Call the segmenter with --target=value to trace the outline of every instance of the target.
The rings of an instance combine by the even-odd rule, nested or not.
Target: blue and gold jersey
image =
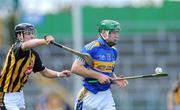
[[[89,67],[87,64],[83,65],[87,68],[90,68],[94,70],[95,71],[99,72],[100,74],[104,74],[109,76],[111,77],[113,76],[114,66],[115,68],[115,63],[117,56],[117,52],[115,48],[111,47],[108,46],[104,40],[100,37],[98,39],[88,44],[82,49],[81,53],[87,53],[92,56],[94,66],[93,67]],[[96,80],[91,78],[90,78],[86,78],[83,80],[83,84],[86,89],[94,93],[96,93],[100,91],[104,91],[110,88],[111,83],[107,84],[94,83],[93,84],[88,82],[88,81],[92,80]]]

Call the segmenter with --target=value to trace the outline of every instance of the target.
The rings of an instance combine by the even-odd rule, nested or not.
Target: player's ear
[[[16,36],[17,40],[22,41],[23,41],[23,37],[22,33],[18,33]]]

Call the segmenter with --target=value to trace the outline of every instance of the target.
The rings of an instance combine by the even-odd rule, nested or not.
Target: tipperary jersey
[[[0,75],[0,92],[17,92],[21,91],[24,85],[27,81],[28,80],[28,76],[30,75],[32,71],[35,72],[41,71],[45,69],[45,67],[43,66],[39,56],[38,53],[33,50],[33,49],[22,51],[21,47],[21,43],[20,42],[16,42],[11,48],[8,53],[6,57],[6,59]]]
[[[88,44],[82,49],[81,53],[87,53],[92,57],[93,61],[93,67],[89,67],[89,65],[87,64],[83,65],[87,68],[89,68],[95,71],[99,72],[99,74],[103,74],[111,77],[113,76],[114,66],[115,68],[115,63],[117,56],[117,52],[115,48],[111,47],[109,47],[105,41],[100,37],[98,39]],[[91,80],[97,80],[95,79],[90,78],[86,78],[83,80],[83,84],[86,89],[96,94],[96,93],[100,91],[104,91],[110,88],[111,83],[105,84],[100,84],[99,82],[95,83],[90,83]],[[79,60],[83,60],[81,59],[79,58]]]

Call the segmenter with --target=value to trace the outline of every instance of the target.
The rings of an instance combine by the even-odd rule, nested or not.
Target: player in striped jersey
[[[14,30],[15,32],[15,36],[17,40],[12,46],[7,54],[5,62],[1,72],[0,79],[0,110],[24,110],[25,108],[25,103],[23,93],[23,89],[24,85],[27,81],[29,76],[32,72],[39,72],[44,76],[49,78],[62,77],[66,77],[70,76],[71,72],[68,70],[66,70],[59,72],[46,68],[42,63],[38,53],[32,49],[41,45],[48,44],[55,39],[52,36],[48,36],[44,39],[39,39],[35,38],[35,29],[34,25],[27,23],[19,23],[21,24],[16,25]]]
[[[76,59],[73,64],[71,69],[73,73],[84,77],[83,84],[83,88],[79,93],[79,94],[75,103],[75,110],[116,110],[115,105],[110,88],[110,87],[112,83],[111,81],[112,77],[116,77],[114,73],[115,64],[117,57],[117,51],[114,47],[119,37],[120,25],[117,21],[111,20],[102,20],[99,26],[99,38],[96,40],[88,44],[83,48],[81,52],[89,54],[92,57],[94,66],[92,67],[86,63],[83,59],[79,58]],[[122,80],[120,81],[115,81],[114,83],[121,87],[125,87],[128,83],[127,80]],[[95,83],[91,83],[91,81],[95,81]]]
[[[174,86],[173,84],[173,86],[168,93],[168,94],[167,97],[168,95],[167,100],[167,110],[180,110],[180,80],[176,82]]]

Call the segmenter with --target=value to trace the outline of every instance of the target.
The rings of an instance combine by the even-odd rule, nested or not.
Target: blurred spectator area
[[[180,18],[179,11],[180,7],[180,2],[167,2],[169,1],[163,3],[165,4],[161,7],[153,7],[153,6],[137,8],[129,7],[120,8],[104,7],[99,8],[97,7],[92,7],[86,6],[82,7],[81,11],[82,15],[82,27],[83,37],[84,39],[88,39],[95,35],[97,32],[97,24],[103,19],[113,19],[119,21],[121,24],[122,30],[121,35],[133,34],[139,32],[144,33],[155,32],[164,31],[169,32],[176,31],[180,29],[179,24],[180,26]],[[72,38],[72,22],[71,7],[70,7],[63,10],[57,14],[51,14],[45,15],[41,22],[37,25],[38,34],[41,36],[47,33],[52,34],[56,37],[57,40],[61,41],[64,39],[71,40]]]
[[[2,47],[3,41],[3,21],[0,17],[0,47]]]

